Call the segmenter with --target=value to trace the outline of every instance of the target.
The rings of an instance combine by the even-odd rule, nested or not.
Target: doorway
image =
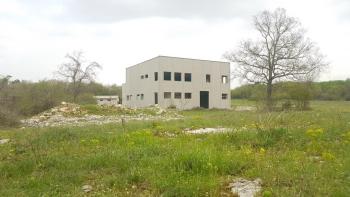
[[[154,94],[154,101],[155,105],[158,104],[158,93],[156,91]]]
[[[208,109],[209,107],[209,91],[200,91],[200,106],[201,108],[205,108]]]

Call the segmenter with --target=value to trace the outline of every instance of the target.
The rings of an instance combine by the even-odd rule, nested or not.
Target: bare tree
[[[250,83],[261,83],[266,84],[266,98],[268,110],[271,110],[272,104],[273,84],[278,81],[289,80],[310,80],[317,76],[320,72],[327,64],[324,60],[324,56],[320,54],[318,49],[315,44],[305,37],[305,31],[297,19],[286,15],[286,10],[282,8],[277,8],[274,12],[264,11],[254,17],[254,26],[258,33],[258,39],[254,41],[250,40],[243,41],[239,46],[238,50],[224,53],[224,57],[235,64],[234,75]]]
[[[73,100],[75,103],[77,98],[80,93],[82,85],[85,82],[89,82],[93,81],[96,77],[96,69],[102,69],[102,66],[96,62],[93,62],[89,63],[85,66],[86,61],[85,60],[81,51],[77,51],[79,52],[74,52],[71,54],[67,54],[66,57],[69,61],[59,66],[59,71],[58,69],[57,74],[65,78],[70,82],[72,83],[72,88]]]

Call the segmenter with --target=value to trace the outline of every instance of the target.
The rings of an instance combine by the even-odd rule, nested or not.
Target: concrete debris
[[[0,139],[0,144],[5,144],[9,142],[11,140],[9,139]]]
[[[258,109],[256,107],[252,106],[237,106],[235,109],[235,111],[255,111]]]
[[[88,112],[82,109],[79,105],[70,103],[63,102],[58,106],[39,114],[28,119],[22,120],[22,123],[27,127],[42,127],[65,126],[83,126],[89,124],[95,124],[118,123],[124,121],[136,121],[140,120],[145,121],[154,121],[159,120],[168,121],[177,119],[181,119],[184,117],[173,111],[167,111],[163,109],[158,106],[154,106],[146,108],[140,109],[127,108],[123,106],[119,106],[119,108],[115,106],[106,106],[112,108],[114,108],[119,112],[114,115],[102,115],[88,114]]]
[[[226,128],[201,128],[199,129],[193,130],[189,129],[185,129],[184,131],[185,133],[194,134],[198,134],[215,133],[220,133],[232,131],[232,129]]]
[[[87,193],[91,191],[93,190],[91,189],[93,189],[91,185],[84,185],[83,187],[82,185],[82,190]]]
[[[261,191],[261,184],[262,182],[260,178],[253,180],[255,181],[251,181],[241,178],[237,178],[239,179],[235,179],[233,182],[229,184],[229,188],[230,188],[232,193],[239,196],[240,197],[253,197],[257,195],[257,193]]]

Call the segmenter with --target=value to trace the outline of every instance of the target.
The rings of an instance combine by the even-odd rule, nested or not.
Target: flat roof
[[[153,58],[149,59],[134,65],[128,67],[126,68],[130,68],[146,62],[154,59],[163,57],[167,58],[180,59],[190,60],[201,61],[211,62],[226,63],[231,63],[229,62],[224,61],[208,60],[200,59],[190,58],[178,57],[170,56],[160,55],[158,56],[157,56]]]

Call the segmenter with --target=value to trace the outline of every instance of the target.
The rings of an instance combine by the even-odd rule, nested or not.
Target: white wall
[[[229,63],[225,62],[212,61],[160,56],[131,67],[127,68],[126,85],[123,86],[123,104],[132,107],[144,107],[154,104],[154,92],[158,92],[159,105],[163,107],[167,107],[171,105],[175,105],[180,109],[190,109],[200,106],[200,91],[209,91],[209,108],[230,108],[230,84],[229,80],[225,85],[221,83],[221,75],[226,75],[229,79],[230,71],[230,67]],[[164,71],[171,72],[171,81],[163,81],[163,75]],[[183,75],[181,81],[174,81],[174,72],[179,72]],[[192,78],[191,82],[186,82],[184,79],[184,73],[192,73]],[[145,95],[144,101],[136,100],[136,94],[142,93],[142,91]],[[172,99],[164,99],[164,92],[172,92]],[[174,99],[174,92],[182,92],[182,99]],[[184,93],[187,92],[192,93],[192,99],[185,99]],[[211,83],[206,83],[206,74],[210,74],[211,78]],[[140,75],[149,74],[149,79],[140,79]],[[126,100],[126,95],[133,94],[131,102]],[[154,72],[158,72],[158,82],[154,81]],[[227,100],[222,100],[222,93],[226,93],[228,96]]]

